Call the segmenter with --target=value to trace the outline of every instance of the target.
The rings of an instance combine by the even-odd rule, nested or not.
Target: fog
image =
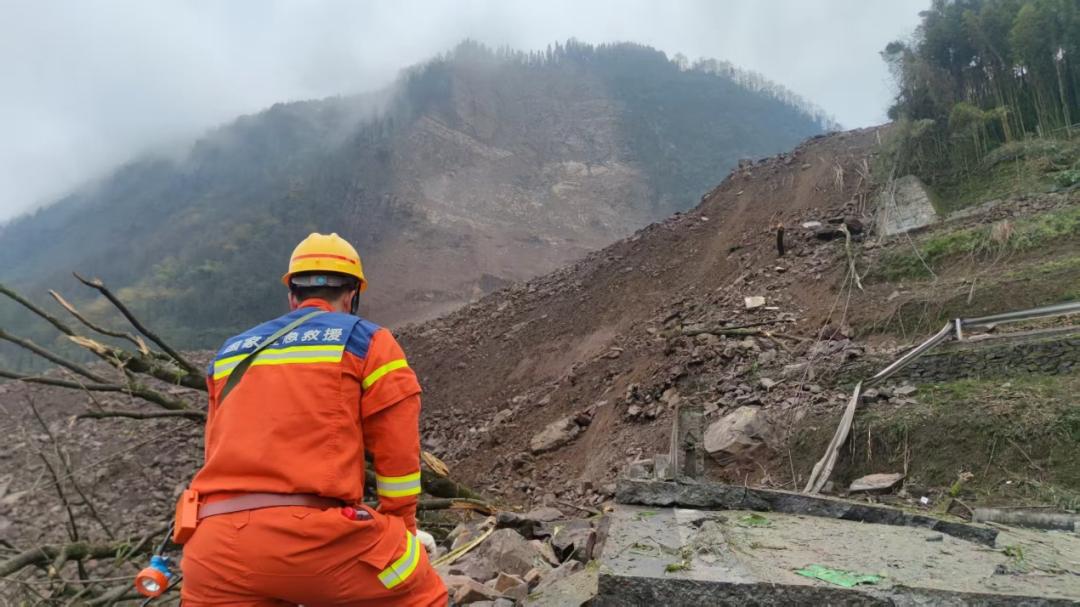
[[[0,221],[39,206],[147,151],[179,148],[210,128],[278,102],[374,90],[389,83],[400,69],[447,50],[464,38],[531,51],[572,37],[591,43],[630,41],[652,45],[670,54],[721,59],[765,75],[819,105],[848,128],[883,123],[893,89],[878,53],[890,40],[910,35],[929,0],[542,0],[522,1],[490,0],[286,1],[282,0],[176,1],[117,0],[76,2],[0,0]]]

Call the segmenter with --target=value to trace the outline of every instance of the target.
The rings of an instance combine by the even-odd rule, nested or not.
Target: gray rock
[[[495,571],[488,579],[496,576],[499,571],[521,576],[526,575],[531,569],[536,568],[543,570],[550,569],[547,559],[528,541],[512,529],[498,529],[474,551],[473,555],[486,563]]]
[[[563,527],[556,530],[551,537],[551,546],[562,561],[572,559],[585,563],[592,559],[597,537],[596,531],[584,521],[586,526]]]
[[[726,463],[743,458],[766,446],[772,438],[772,428],[765,414],[758,407],[742,406],[709,426],[704,437],[704,449],[714,458],[722,463]]]
[[[894,393],[898,396],[902,397],[911,395],[915,393],[918,389],[914,386],[909,384],[905,384],[895,389]]]
[[[580,432],[580,428],[571,417],[565,417],[551,423],[530,440],[530,449],[533,454],[537,454],[554,450],[572,441]]]
[[[849,488],[849,493],[870,492],[884,492],[889,491],[899,484],[904,477],[903,473],[878,473],[864,476],[853,481]]]
[[[492,602],[502,596],[495,590],[474,580],[466,578],[466,579],[459,581],[452,594],[454,602],[459,605],[475,604],[479,604],[484,601],[488,601]]]
[[[765,297],[761,296],[749,296],[744,298],[744,302],[745,308],[749,310],[759,308],[765,306],[766,302]]]
[[[544,588],[570,576],[575,573],[582,570],[584,566],[582,563],[575,560],[571,560],[564,563],[557,568],[544,575],[537,586],[536,590],[540,591]]]
[[[513,411],[509,409],[501,409],[494,417],[492,423],[493,426],[497,426],[502,424],[509,420],[509,418],[513,415]]]
[[[489,559],[479,556],[476,552],[466,555],[450,565],[447,571],[451,575],[465,577],[482,582],[485,582],[496,577],[498,573],[498,565]]]
[[[544,506],[531,510],[523,515],[522,516],[527,519],[543,523],[559,520],[565,518],[562,512],[556,508],[548,506]]]

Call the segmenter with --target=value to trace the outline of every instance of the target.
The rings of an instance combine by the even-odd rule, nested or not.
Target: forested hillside
[[[1069,141],[1080,123],[1080,4],[1072,0],[934,0],[911,40],[893,42],[882,53],[896,79],[900,92],[889,116],[897,121],[891,148],[896,174],[913,173],[933,185],[951,206],[960,206],[1005,193],[1036,189],[1045,184],[1069,187],[1080,180],[1079,148]]]
[[[285,309],[278,279],[293,244],[310,231],[337,232],[354,241],[365,260],[372,286],[361,311],[378,322],[392,324],[437,315],[506,283],[546,272],[673,212],[689,208],[741,158],[772,154],[833,125],[828,119],[794,95],[760,77],[711,60],[692,65],[642,45],[622,44],[595,47],[570,41],[541,53],[497,52],[467,41],[446,55],[406,71],[391,88],[378,94],[281,104],[208,133],[181,158],[143,158],[45,208],[0,227],[0,279],[42,299],[48,287],[75,296],[71,270],[103,278],[146,320],[184,347],[212,347],[229,334]],[[14,305],[0,308],[0,326],[16,328],[23,322]],[[27,362],[4,349],[14,367]],[[92,315],[93,302],[78,302]]]

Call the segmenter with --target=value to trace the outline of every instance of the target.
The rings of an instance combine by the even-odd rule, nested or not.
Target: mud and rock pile
[[[746,465],[760,453],[776,455],[790,427],[813,409],[833,410],[842,406],[847,394],[833,387],[830,378],[838,366],[864,355],[869,346],[845,322],[852,287],[847,280],[847,250],[870,250],[878,245],[866,235],[873,227],[873,191],[868,168],[877,140],[875,129],[815,138],[788,154],[741,165],[690,213],[675,215],[555,273],[507,288],[445,317],[401,331],[401,337],[425,388],[424,445],[451,463],[458,474],[498,499],[549,505],[559,500],[596,506],[610,497],[617,472],[632,461],[666,451],[671,413],[681,402],[704,405],[710,424],[722,424],[711,434],[721,474],[756,481],[769,474],[770,466]],[[729,458],[731,445],[723,444],[732,433],[747,457]],[[784,254],[779,256],[776,242],[778,225],[784,225]],[[791,474],[769,480],[791,487]]]

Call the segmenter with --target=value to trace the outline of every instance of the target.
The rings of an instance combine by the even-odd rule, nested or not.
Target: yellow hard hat
[[[347,241],[335,233],[328,235],[312,233],[297,245],[291,256],[288,271],[282,278],[282,282],[288,287],[290,277],[296,273],[321,272],[348,275],[359,280],[359,291],[363,292],[367,287],[360,258],[355,248]]]

